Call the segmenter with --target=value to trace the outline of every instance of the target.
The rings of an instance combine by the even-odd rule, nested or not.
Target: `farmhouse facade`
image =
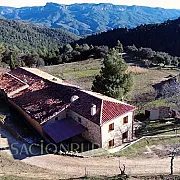
[[[80,135],[87,140],[98,145],[99,147],[106,148],[111,148],[119,146],[124,142],[129,141],[133,138],[133,115],[135,107],[125,103],[98,93],[80,89],[79,87],[57,78],[35,68],[19,68],[0,75],[0,98],[4,98],[14,108],[22,115],[23,115],[30,126],[40,134],[45,141],[50,142],[57,143],[57,144],[77,135]]]

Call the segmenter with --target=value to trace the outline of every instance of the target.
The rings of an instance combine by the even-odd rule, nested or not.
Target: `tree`
[[[108,46],[95,46],[94,49],[93,48],[95,58],[103,58],[108,54],[109,50]]]
[[[150,92],[140,93],[135,93],[133,97],[132,98],[132,99],[134,103],[137,108],[137,112],[140,114],[143,110],[144,112],[145,105],[149,102],[155,100],[155,92],[153,91],[148,91]]]
[[[113,49],[109,51],[109,52],[105,57],[103,63],[104,66],[101,68],[100,75],[98,75],[96,76],[94,81],[93,82],[92,90],[114,98],[120,99],[130,91],[132,84],[132,75],[126,73],[127,67],[128,67],[124,60],[121,58],[118,51],[114,49]]]
[[[11,55],[10,58],[10,69],[13,70],[15,68],[15,64],[13,55]]]
[[[2,61],[3,56],[3,52],[4,53],[6,49],[4,45],[1,43],[0,44],[0,66]]]
[[[119,40],[118,39],[116,49],[118,50],[121,55],[122,55],[123,51],[123,46]]]
[[[73,50],[72,46],[70,44],[66,44],[64,48],[65,48],[64,51],[68,53],[68,52],[72,52]]]
[[[177,77],[177,79],[170,79],[172,80],[168,82],[170,83],[165,83],[159,90],[155,90],[157,91],[156,94],[157,92],[157,97],[160,98],[166,99],[166,101],[171,108],[171,109],[179,111],[180,109],[180,81],[179,83],[178,78],[179,74]]]
[[[136,57],[138,53],[138,49],[133,43],[133,46],[127,46],[126,48],[126,52],[135,57]]]
[[[141,48],[143,47],[139,48],[138,53],[138,54],[141,59],[152,59],[154,57],[155,53],[151,48]]]

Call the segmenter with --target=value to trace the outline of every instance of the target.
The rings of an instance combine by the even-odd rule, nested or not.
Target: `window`
[[[58,120],[58,117],[55,117],[55,120]]]
[[[109,147],[113,147],[114,145],[114,140],[115,139],[109,141]]]
[[[78,117],[78,122],[81,123],[81,119],[82,118]]]
[[[115,130],[114,129],[114,123],[113,123],[109,125],[109,131]]]
[[[129,123],[128,122],[128,116],[127,116],[123,118],[123,124]]]
[[[123,140],[128,138],[128,131],[125,132],[125,134],[124,132],[122,136]]]

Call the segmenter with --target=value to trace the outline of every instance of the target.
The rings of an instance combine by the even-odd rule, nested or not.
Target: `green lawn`
[[[148,103],[147,104],[148,107],[154,107],[163,106],[167,106],[167,102],[166,99],[157,99],[159,100],[154,100]]]
[[[70,63],[57,65],[53,66],[49,66],[43,67],[40,69],[48,73],[58,77],[66,80],[74,84],[76,84],[80,86],[85,89],[91,89],[92,83],[96,75],[99,73],[102,66],[102,60],[100,59],[94,60],[90,59],[90,60],[83,61]]]

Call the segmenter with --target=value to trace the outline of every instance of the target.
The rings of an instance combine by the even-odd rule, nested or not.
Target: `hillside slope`
[[[77,42],[78,43],[86,43],[94,45],[107,45],[111,47],[115,46],[116,45],[118,40],[120,40],[123,45],[126,46],[135,44],[138,47],[149,47],[156,51],[161,51],[169,53],[172,55],[176,56],[180,56],[180,18],[177,18],[179,19],[165,21],[164,23],[158,24],[141,25],[133,29],[121,28],[112,30],[112,31],[105,32],[95,35],[90,36]]]
[[[59,46],[69,43],[75,40],[79,40],[77,36],[71,33],[58,29],[51,29],[46,27],[40,26],[25,22],[12,20],[0,19],[0,43],[3,43],[15,49],[15,47],[21,50],[27,51],[29,50],[46,49],[50,50],[55,48],[59,48]]]
[[[56,28],[62,28],[74,33],[78,35],[85,35],[105,31],[116,28],[125,28],[123,27],[132,28],[142,24],[159,23],[169,19],[177,19],[180,15],[180,10],[171,9],[155,8],[139,6],[127,6],[123,5],[103,4],[105,3],[97,4],[87,4],[89,3],[80,4],[64,5],[52,3],[48,3],[44,6],[34,7],[26,7],[20,8],[6,7],[0,6],[0,16],[10,19],[15,19],[29,21],[35,23],[42,24],[49,27]]]

